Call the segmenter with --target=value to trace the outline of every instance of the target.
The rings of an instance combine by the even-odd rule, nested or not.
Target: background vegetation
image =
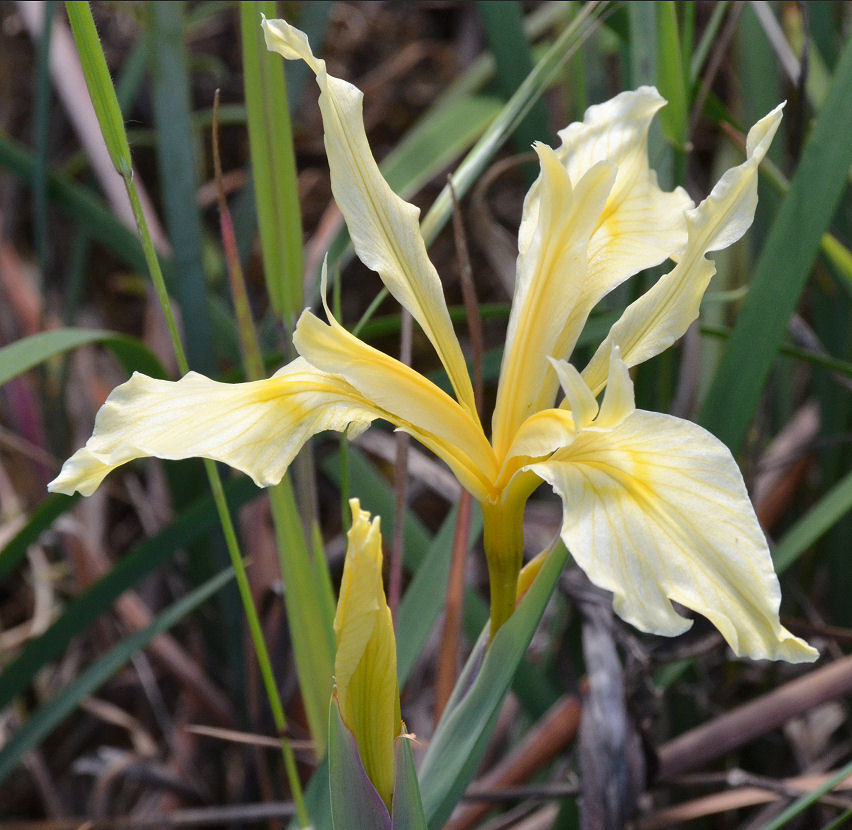
[[[458,488],[439,464],[378,425],[351,447],[334,435],[319,436],[295,465],[291,482],[269,496],[229,470],[221,473],[283,708],[270,707],[202,463],[146,461],[123,468],[88,500],[46,495],[45,485],[90,433],[97,406],[133,370],[173,378],[178,372],[125,192],[91,109],[63,4],[54,2],[0,3],[0,384],[0,813],[18,826],[77,827],[84,817],[116,827],[135,819],[249,824],[292,812],[275,733],[286,723],[304,782],[310,780],[330,674],[326,632],[342,560],[348,495],[382,517],[389,560],[404,562],[399,618],[403,718],[427,741],[461,659],[483,625],[485,576],[475,512],[456,536]],[[600,3],[359,3],[283,3],[278,11],[306,31],[332,72],[364,90],[367,133],[393,187],[427,209],[466,153],[457,188],[484,333],[483,374],[492,394],[511,295],[516,227],[531,175],[527,149],[623,89],[654,83],[670,102],[652,139],[652,158],[664,187],[681,184],[700,199],[722,171],[742,159],[744,130],[783,99],[788,101],[781,131],[764,166],[757,222],[743,241],[722,255],[699,321],[679,345],[637,370],[638,406],[695,419],[723,439],[738,457],[782,576],[785,624],[821,648],[822,662],[806,668],[734,660],[709,624],[671,641],[645,637],[619,623],[600,635],[618,647],[609,712],[624,719],[629,774],[613,796],[642,829],[695,820],[695,827],[843,826],[852,803],[840,790],[807,811],[796,798],[852,771],[846,697],[852,690],[852,601],[850,426],[852,255],[849,250],[852,70],[849,3]],[[180,323],[190,368],[230,381],[261,371],[245,344],[252,315],[266,372],[289,359],[288,331],[301,307],[317,302],[317,270],[327,249],[340,317],[366,341],[434,370],[428,344],[380,294],[378,279],[351,259],[340,215],[331,200],[314,85],[304,67],[267,58],[254,22],[275,3],[93,3],[93,9],[132,148],[135,180]],[[594,720],[577,740],[587,670],[579,635],[594,617],[595,596],[568,570],[515,679],[478,779],[452,827],[576,827],[577,761],[595,745]],[[468,332],[459,278],[459,237],[440,229],[452,213],[445,193],[427,219],[432,251],[462,337]],[[542,488],[526,510],[528,554],[549,544],[562,509]],[[618,310],[659,274],[647,272],[613,294],[594,315],[580,348],[595,346]],[[573,25],[567,60],[555,67],[549,46]],[[222,175],[215,177],[213,133],[218,132]],[[221,222],[220,187],[230,211]]]

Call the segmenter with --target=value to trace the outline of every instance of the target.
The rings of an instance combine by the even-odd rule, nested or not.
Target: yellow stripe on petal
[[[278,483],[297,452],[310,437],[323,430],[354,431],[365,429],[374,418],[385,416],[344,381],[315,370],[299,358],[268,380],[237,384],[220,383],[193,372],[176,382],[159,380],[137,373],[113,391],[97,414],[93,434],[86,445],[65,462],[59,476],[49,486],[50,491],[90,495],[112,469],[133,459],[150,455],[170,460],[200,457],[218,460],[246,473],[261,487]]]
[[[530,465],[529,469],[551,484],[564,502],[562,537],[575,559],[595,584],[614,593],[615,612],[640,630],[672,636],[687,630],[692,623],[674,611],[673,600],[707,617],[718,628],[736,654],[753,658],[784,659],[794,662],[815,660],[817,652],[782,626],[779,620],[780,589],[767,546],[750,503],[739,471],[726,446],[700,427],[670,416],[637,410],[610,431],[585,430],[548,460]]]
[[[454,333],[438,275],[428,256],[419,225],[420,210],[395,194],[383,177],[369,147],[363,123],[362,93],[353,85],[327,74],[325,62],[314,57],[305,34],[282,20],[263,20],[267,47],[288,59],[303,59],[315,73],[321,92],[319,101],[325,132],[325,142],[334,197],[346,221],[355,251],[366,266],[376,271],[390,292],[415,318],[433,344],[449,376],[459,402],[476,418],[472,386],[460,345]]]
[[[687,238],[685,211],[692,207],[692,201],[682,187],[666,193],[659,187],[655,172],[650,168],[648,156],[648,133],[653,117],[666,102],[653,87],[641,87],[588,109],[582,123],[574,123],[559,133],[562,143],[555,153],[571,181],[577,182],[598,163],[606,161],[618,167],[614,182],[588,243],[586,268],[576,297],[570,306],[551,310],[551,314],[561,315],[562,328],[550,355],[558,359],[568,359],[592,308],[608,293],[627,278],[641,270],[656,265],[682,250]],[[519,248],[522,258],[532,244],[541,223],[540,204],[543,182],[540,177],[527,196],[519,237]],[[553,405],[549,395],[556,389],[552,385],[544,389],[537,408]]]
[[[517,283],[511,311],[492,425],[494,447],[499,457],[505,454],[516,430],[527,417],[542,408],[540,402],[549,398],[548,405],[552,404],[558,381],[548,361],[553,354],[564,325],[565,311],[573,307],[582,290],[587,258],[587,245],[616,176],[616,168],[607,162],[598,163],[574,186],[553,150],[545,145],[536,145],[541,164],[541,197],[536,228],[529,245],[519,256]]]
[[[384,417],[411,434],[431,449],[448,464],[464,486],[480,500],[487,499],[497,470],[494,454],[478,422],[450,396],[423,376],[399,361],[368,345],[347,331],[329,314],[330,325],[325,323],[307,309],[300,317],[293,339],[296,348],[313,366],[340,376],[364,397],[385,412]]]
[[[628,366],[634,366],[662,352],[678,339],[698,316],[701,299],[715,271],[715,264],[706,258],[707,253],[725,248],[740,238],[752,223],[757,202],[757,168],[767,152],[781,119],[781,105],[753,126],[748,136],[746,161],[725,173],[705,200],[696,208],[687,212],[688,241],[677,265],[624,311],[582,374],[590,388],[596,393],[604,386],[611,347],[614,342],[621,347],[622,357]]]

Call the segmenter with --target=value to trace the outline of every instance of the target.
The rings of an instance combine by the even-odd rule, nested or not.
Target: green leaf
[[[479,660],[486,645],[489,630],[486,626],[459,679],[424,758],[419,777],[424,809],[431,829],[441,827],[466,789],[485,750],[501,704],[508,690],[517,667],[523,657],[568,556],[566,548],[559,543],[547,556],[547,560],[514,613],[495,635],[479,666]]]
[[[701,410],[699,421],[737,453],[757,408],[762,390],[779,347],[784,339],[787,323],[797,304],[817,253],[821,240],[845,187],[849,168],[852,163],[852,108],[848,104],[849,90],[852,86],[852,41],[848,41],[838,65],[826,103],[817,119],[754,272],[752,284]]]
[[[391,830],[391,819],[385,804],[365,772],[354,736],[342,721],[336,696],[332,696],[329,708],[329,787],[334,830]]]
[[[395,742],[395,777],[392,808],[392,825],[395,830],[426,830],[427,826],[420,793],[410,740],[407,736],[399,736]]]
[[[244,80],[252,168],[267,290],[274,310],[292,326],[303,305],[302,288],[302,232],[296,168],[283,66],[280,58],[267,50],[260,25],[263,14],[272,19],[278,16],[275,0],[240,3]]]
[[[50,661],[58,657],[75,636],[83,632],[111,607],[116,598],[132,587],[178,550],[215,529],[218,523],[212,496],[201,497],[169,525],[125,555],[110,571],[69,603],[59,618],[41,635],[28,643],[21,653],[0,673],[0,710],[17,695],[24,691],[37,672]],[[256,486],[246,477],[229,482],[228,494],[236,508],[258,494]],[[51,507],[39,515],[38,528],[44,529],[59,511],[69,508],[77,499],[59,495],[44,502]],[[0,555],[0,570],[7,570],[9,551],[21,550],[21,557],[25,549],[15,537]],[[32,538],[34,529],[27,534]]]
[[[444,606],[452,552],[452,545],[458,511],[456,505],[447,516],[438,532],[432,540],[413,578],[407,588],[399,607],[396,621],[397,641],[397,661],[399,684],[402,689],[415,664],[430,633]],[[468,542],[471,546],[482,530],[482,516],[480,510],[472,510]]]
[[[49,172],[47,178],[48,195],[54,204],[65,212],[67,216],[84,227],[87,233],[128,266],[142,272],[146,270],[145,259],[140,241],[128,228],[118,221],[94,191],[55,172]],[[35,175],[36,162],[32,153],[0,130],[0,165],[29,184]]]
[[[533,69],[532,53],[523,28],[523,13],[520,3],[489,0],[480,0],[476,5],[488,42],[489,47],[495,58],[497,87],[505,100],[509,99]],[[546,141],[551,138],[548,114],[540,97],[532,106],[523,120],[518,123],[513,135],[513,141],[517,152],[527,152],[535,141]],[[530,185],[538,173],[535,165],[526,165]]]
[[[788,568],[814,543],[852,510],[852,472],[848,472],[843,479],[833,486],[807,514],[793,525],[779,541],[773,552],[776,570],[780,573]]]
[[[0,782],[6,779],[21,761],[24,755],[41,741],[69,715],[82,699],[92,694],[130,660],[132,656],[147,645],[154,637],[170,628],[225,585],[233,576],[232,570],[228,569],[212,578],[158,615],[151,625],[123,640],[69,683],[57,696],[41,707],[28,719],[0,751]]]
[[[62,328],[35,334],[0,348],[0,385],[57,355],[86,344],[101,342],[114,352],[128,372],[138,370],[159,378],[165,378],[165,371],[154,355],[137,338],[102,330],[71,328]]]
[[[72,496],[61,494],[53,494],[47,498],[35,508],[23,527],[12,538],[0,552],[0,580],[17,568],[25,556],[29,546],[37,542],[42,533],[48,529],[57,518],[68,510],[79,498],[79,493]],[[6,680],[6,670],[0,677],[0,688]]]
[[[325,594],[329,587],[320,579],[322,563],[314,561],[313,557],[323,555],[321,550],[314,554],[307,546],[295,499],[287,476],[280,484],[268,489],[279,553],[279,559],[285,590],[284,600],[299,684],[317,754],[320,758],[326,750],[327,702],[331,693],[334,661],[335,643],[332,626],[334,601]]]
[[[676,5],[672,0],[655,3],[657,11],[658,46],[657,55],[657,81],[660,92],[669,104],[660,111],[659,118],[664,135],[677,148],[682,151],[686,140],[688,116],[686,81],[678,32]]]
[[[153,39],[153,99],[156,128],[158,170],[166,224],[174,252],[175,283],[174,292],[183,313],[186,349],[190,367],[209,375],[214,374],[216,367],[206,295],[206,280],[202,256],[203,234],[196,199],[197,192],[195,146],[190,113],[190,82],[183,27],[185,3],[181,0],[150,4]]]
[[[111,160],[117,171],[122,175],[130,175],[132,168],[130,152],[124,128],[124,122],[88,2],[81,0],[67,0],[66,7],[86,82]]]

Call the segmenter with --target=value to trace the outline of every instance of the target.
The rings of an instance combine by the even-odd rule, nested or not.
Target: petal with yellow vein
[[[616,343],[621,347],[623,359],[628,366],[634,366],[662,352],[679,338],[698,315],[701,299],[715,271],[715,264],[706,258],[706,254],[729,246],[743,235],[752,222],[757,202],[757,168],[768,150],[781,119],[781,105],[753,126],[748,135],[746,161],[725,173],[705,200],[696,208],[687,212],[688,240],[676,266],[637,300],[627,307],[582,373],[589,386],[596,394],[606,382],[607,363],[612,343]]]
[[[519,255],[517,282],[511,310],[492,426],[495,449],[499,457],[505,453],[516,430],[527,417],[547,405],[551,406],[559,382],[548,360],[553,353],[563,327],[565,310],[572,308],[581,292],[586,268],[588,242],[612,186],[616,173],[616,168],[605,160],[594,166],[574,185],[552,149],[540,144],[535,147],[541,162],[541,200],[536,228],[529,246]]]
[[[765,540],[747,496],[741,475],[725,445],[694,424],[666,415],[636,410],[612,430],[586,430],[546,461],[529,465],[531,470],[550,483],[563,500],[562,537],[574,557],[595,584],[614,593],[614,609],[624,619],[643,631],[672,636],[689,629],[691,622],[675,612],[671,600],[709,617],[737,655],[797,662],[816,660],[817,652],[784,628],[779,621],[780,590]]]
[[[300,317],[292,340],[298,351],[313,366],[340,376],[364,397],[386,413],[383,417],[411,434],[446,462],[463,485],[480,500],[487,498],[496,473],[494,454],[478,422],[450,396],[426,378],[401,362],[368,345],[344,329],[329,312],[327,325],[307,309]]]
[[[304,33],[282,20],[263,20],[267,48],[290,60],[303,59],[315,73],[321,92],[319,101],[325,133],[325,142],[334,197],[345,219],[356,252],[363,263],[377,272],[392,295],[412,314],[433,344],[449,376],[459,402],[474,416],[476,412],[471,382],[460,346],[452,327],[439,276],[428,257],[419,226],[419,209],[394,193],[382,175],[369,147],[363,123],[362,94],[356,87],[327,73],[324,61],[314,56]]]
[[[349,431],[351,435],[366,428],[372,420],[385,414],[365,400],[353,388],[340,379],[315,370],[299,358],[268,380],[235,384],[220,383],[193,372],[176,382],[157,380],[136,372],[128,381],[115,388],[97,414],[94,430],[87,444],[66,461],[59,476],[49,484],[50,491],[90,495],[111,470],[137,457],[152,456],[173,460],[201,456],[223,462],[249,475],[260,487],[278,483],[297,452],[310,437],[323,430]]]

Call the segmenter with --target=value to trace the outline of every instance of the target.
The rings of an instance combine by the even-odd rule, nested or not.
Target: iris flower
[[[264,487],[278,482],[305,441],[322,430],[346,431],[351,438],[379,418],[412,435],[445,462],[482,507],[490,582],[492,634],[513,613],[522,554],[522,516],[527,498],[544,481],[563,499],[562,538],[576,561],[594,583],[612,593],[615,611],[640,631],[678,635],[692,624],[673,607],[674,601],[709,618],[737,655],[795,661],[815,660],[816,652],[779,622],[780,589],[766,544],[732,455],[722,443],[697,425],[668,415],[636,409],[629,369],[671,347],[698,315],[700,301],[716,267],[706,254],[728,247],[745,233],[755,215],[757,170],[780,123],[781,106],[760,120],[748,133],[746,161],[727,171],[697,207],[682,188],[662,191],[648,161],[647,137],[652,118],[665,102],[655,88],[645,86],[588,109],[583,120],[562,130],[558,148],[535,144],[542,171],[524,201],[514,293],[489,440],[479,418],[462,349],[452,327],[439,276],[428,257],[418,222],[419,210],[396,195],[383,178],[366,141],[360,90],[327,72],[325,62],[313,55],[305,34],[279,19],[263,22],[267,46],[289,60],[304,60],[316,75],[333,194],[347,224],[356,253],[420,325],[448,373],[454,395],[447,394],[418,372],[354,337],[325,309],[325,320],[305,309],[292,338],[299,356],[268,380],[229,385],[192,373],[173,383],[137,374],[113,391],[97,416],[92,438],[66,462],[50,489],[91,494],[110,470],[141,455],[175,459],[200,455],[230,464]],[[643,295],[627,307],[582,372],[567,361],[594,305],[630,276],[670,259],[674,265]]]

